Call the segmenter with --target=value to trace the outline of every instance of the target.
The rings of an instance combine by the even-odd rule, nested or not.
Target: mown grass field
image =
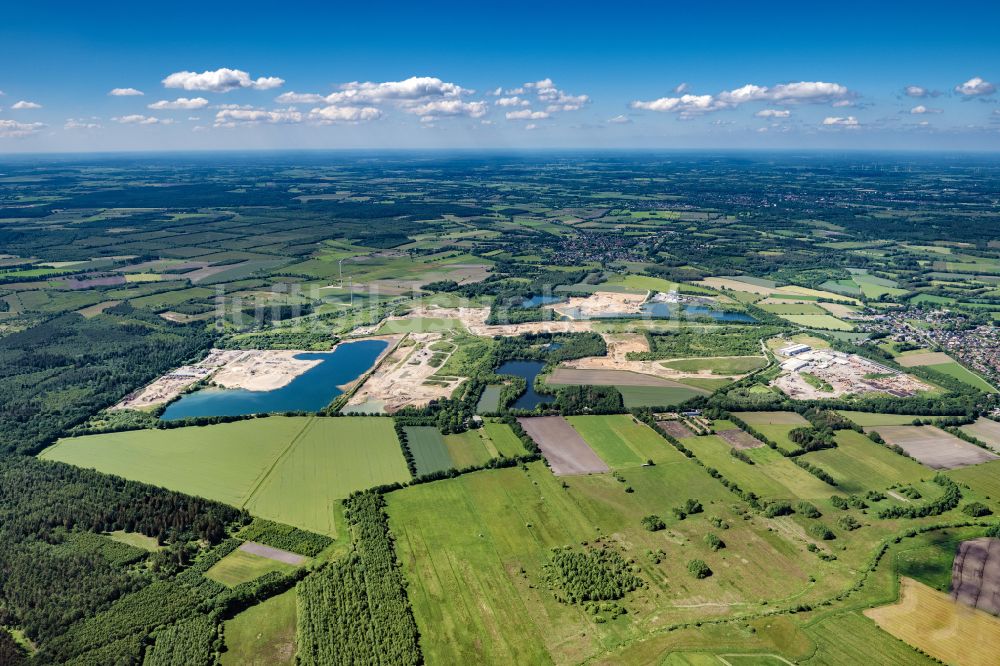
[[[997,393],[996,389],[978,375],[969,370],[957,362],[953,362],[924,366],[929,369],[938,372],[951,376],[960,381],[981,391],[989,393]]]
[[[238,549],[227,555],[213,566],[205,573],[206,577],[231,587],[241,583],[251,581],[269,572],[276,572],[289,573],[295,570],[295,566],[264,557]]]
[[[335,534],[333,510],[338,500],[359,489],[410,478],[390,419],[370,417],[330,418],[308,417],[267,417],[210,426],[133,431],[60,440],[39,456],[44,459],[56,460],[244,507],[255,515],[325,534]]]
[[[454,466],[459,469],[476,465],[483,465],[491,459],[500,456],[487,432],[482,429],[478,429],[444,436],[444,441]]]
[[[292,589],[243,611],[224,623],[224,636],[227,650],[221,654],[222,666],[255,666],[290,665],[295,663],[296,617],[296,590]]]
[[[644,386],[620,386],[614,386],[622,395],[625,406],[629,409],[639,407],[664,407],[677,405],[700,395],[704,395],[704,391],[696,388]]]
[[[484,424],[484,429],[487,434],[492,440],[495,447],[499,454],[506,457],[514,457],[527,454],[523,444],[513,431],[507,424],[495,421],[487,420]]]
[[[762,367],[767,364],[766,358],[759,356],[742,356],[738,357],[720,357],[712,358],[680,359],[661,362],[662,366],[685,372],[704,372],[708,371],[722,375],[732,375],[743,374]]]
[[[434,318],[416,318],[388,320],[377,330],[378,335],[410,333],[433,332],[440,332],[464,329],[461,323],[458,319]]]
[[[909,425],[916,419],[922,419],[927,417],[911,415],[889,414],[885,414],[840,410],[836,413],[863,427],[878,426],[901,425]]]

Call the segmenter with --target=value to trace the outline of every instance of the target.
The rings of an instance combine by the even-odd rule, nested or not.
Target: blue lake
[[[496,370],[496,374],[503,375],[512,375],[525,378],[527,385],[527,390],[510,407],[514,409],[534,410],[541,402],[554,402],[554,395],[543,395],[536,392],[533,387],[535,378],[546,364],[541,362],[529,360],[515,360],[504,363]]]
[[[564,300],[564,297],[555,295],[536,295],[522,301],[521,306],[523,308],[532,308],[547,304],[556,303]]]
[[[641,313],[617,313],[613,312],[594,314],[586,316],[577,308],[568,308],[563,311],[574,319],[627,318],[641,319],[646,318],[677,318],[679,313],[690,319],[701,317],[708,317],[716,321],[727,322],[755,322],[754,318],[746,313],[717,310],[709,307],[697,305],[684,305],[679,308],[677,304],[662,302],[649,302],[642,305]]]
[[[251,391],[243,389],[204,389],[185,395],[168,406],[161,418],[167,420],[190,417],[229,416],[288,411],[320,411],[342,392],[339,386],[352,382],[370,368],[389,344],[384,340],[364,340],[340,344],[333,352],[301,353],[295,358],[307,360],[322,360],[319,364],[294,379],[283,387],[269,391]]]

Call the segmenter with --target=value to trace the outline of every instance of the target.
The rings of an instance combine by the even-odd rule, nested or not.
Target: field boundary
[[[317,417],[314,415],[309,417],[299,432],[292,438],[287,446],[279,453],[261,476],[255,482],[241,503],[239,508],[245,509],[254,496],[277,467],[279,462],[285,458],[297,442],[302,438],[306,431],[310,428]]]

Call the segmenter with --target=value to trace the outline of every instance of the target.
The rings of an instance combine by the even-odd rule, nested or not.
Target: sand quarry
[[[424,406],[432,400],[450,397],[454,390],[466,379],[460,377],[450,378],[432,377],[454,352],[446,352],[446,358],[436,365],[429,363],[436,353],[430,346],[446,337],[443,333],[431,333],[411,333],[383,360],[349,399],[343,411],[347,413],[393,413],[407,406]]]

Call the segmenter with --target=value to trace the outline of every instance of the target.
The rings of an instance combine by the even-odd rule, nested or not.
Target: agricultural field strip
[[[593,450],[573,427],[561,416],[547,416],[543,417],[522,417],[517,420],[525,430],[536,442],[548,461],[554,474],[561,475],[600,473],[609,471],[609,467]]]
[[[239,550],[279,562],[297,566],[305,563],[307,558],[301,555],[277,548],[251,541],[247,541],[240,545]]]

